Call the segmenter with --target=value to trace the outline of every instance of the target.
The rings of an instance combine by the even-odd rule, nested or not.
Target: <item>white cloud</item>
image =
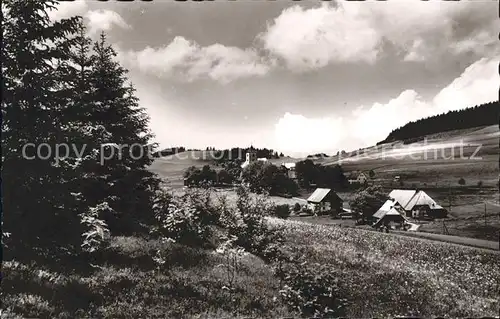
[[[78,15],[84,17],[88,30],[88,34],[92,36],[101,31],[109,31],[115,26],[126,29],[131,28],[117,12],[105,9],[95,10],[89,10],[88,3],[86,0],[77,0],[69,2],[60,2],[56,7],[56,9],[49,12],[49,16],[52,21],[57,21],[66,18],[74,17]]]
[[[309,153],[328,151],[333,151],[339,141],[342,133],[342,119],[322,118],[307,118],[301,115],[286,113],[278,122],[275,127],[275,141],[278,149],[288,152],[295,151]]]
[[[483,103],[497,100],[500,81],[497,71],[498,65],[497,59],[489,58],[483,58],[469,66],[461,75],[437,94],[432,100],[426,101],[413,90],[406,90],[397,97],[385,103],[375,103],[369,108],[359,107],[352,112],[352,117],[348,119],[336,119],[331,117],[322,119],[309,119],[301,115],[291,115],[287,113],[278,122],[276,128],[277,148],[290,149],[301,152],[307,152],[321,150],[334,152],[339,149],[352,150],[362,147],[370,146],[386,138],[392,130],[402,126],[411,121],[453,110],[461,109]]]
[[[301,71],[323,67],[332,62],[373,62],[383,54],[381,44],[389,42],[406,61],[425,61],[429,59],[446,57],[464,53],[472,53],[479,57],[495,52],[499,47],[496,34],[497,24],[496,16],[490,12],[497,9],[494,2],[478,1],[444,2],[426,2],[409,0],[383,3],[371,2],[364,3],[352,2],[339,2],[334,6],[327,4],[306,10],[297,5],[286,9],[268,25],[267,30],[258,36],[264,47],[272,54],[280,58],[292,69]]]
[[[85,18],[88,20],[89,34],[93,35],[101,31],[109,31],[113,26],[117,26],[126,29],[131,28],[119,14],[111,10],[107,10],[101,9],[99,10],[93,10],[89,11],[85,14]]]
[[[266,32],[258,36],[263,43],[265,49],[282,58],[290,68],[301,70],[311,68],[320,68],[332,61],[362,61],[373,62],[377,57],[380,38],[376,35],[376,31],[371,27],[368,20],[356,6],[340,6],[336,8],[323,4],[321,7],[305,10],[299,6],[294,6],[284,10],[268,27]]]
[[[72,17],[78,15],[83,15],[88,11],[88,6],[86,0],[76,0],[74,1],[60,2],[56,7],[56,9],[49,12],[49,16],[52,21],[57,21],[63,19]]]
[[[433,100],[433,104],[440,110],[444,111],[460,109],[484,102],[494,101],[498,99],[498,90],[500,86],[500,81],[498,73],[498,59],[494,58],[483,58],[470,66],[463,72],[461,76],[457,78],[445,88],[439,92]]]
[[[176,76],[186,81],[191,81],[205,77],[225,83],[232,81],[238,78],[257,76],[261,76],[267,74],[272,65],[272,61],[266,60],[260,56],[256,50],[250,49],[242,49],[235,47],[229,47],[219,44],[215,44],[205,47],[200,46],[196,43],[188,40],[181,36],[177,36],[166,46],[156,49],[148,47],[141,51],[137,52],[132,51],[119,53],[121,61],[130,68],[135,67],[141,71],[147,73],[151,73],[161,76]]]

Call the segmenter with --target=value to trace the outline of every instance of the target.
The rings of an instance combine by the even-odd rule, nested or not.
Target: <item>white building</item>
[[[342,200],[333,190],[325,188],[317,188],[311,195],[307,200],[308,204],[308,208],[316,214],[320,214],[328,212],[338,214],[342,212],[343,202]]]
[[[364,173],[360,173],[355,179],[350,179],[348,180],[350,184],[355,183],[364,184],[366,183],[368,179],[366,175]]]
[[[295,168],[296,164],[294,163],[287,163],[283,162],[281,165],[287,169],[288,177],[292,179],[295,179],[296,177],[296,173]]]
[[[406,216],[416,218],[422,217],[426,215],[432,217],[445,217],[447,214],[446,210],[441,206],[436,203],[428,194],[421,190],[405,190],[397,189],[392,191],[389,195],[390,198],[393,199],[399,203],[406,213]]]
[[[248,151],[246,154],[246,159],[244,163],[242,164],[241,165],[242,168],[244,168],[246,167],[257,160],[256,153],[252,151]]]

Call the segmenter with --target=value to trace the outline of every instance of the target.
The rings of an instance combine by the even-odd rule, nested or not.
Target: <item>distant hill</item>
[[[308,154],[307,159],[320,159],[327,158],[330,156],[324,153],[316,153],[318,154],[309,155]]]
[[[184,152],[186,151],[185,147],[179,146],[181,147],[177,147],[167,148],[160,151],[154,152],[152,155],[157,158],[171,155]]]
[[[458,111],[453,111],[426,118],[411,122],[399,128],[392,131],[385,140],[381,141],[377,145],[396,141],[400,140],[409,143],[415,142],[427,135],[443,132],[455,130],[472,128],[476,127],[494,125],[499,123],[500,105],[499,101],[494,101]]]

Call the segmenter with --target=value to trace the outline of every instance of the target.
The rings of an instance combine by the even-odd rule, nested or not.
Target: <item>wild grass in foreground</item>
[[[133,237],[116,237],[112,239],[108,261],[88,275],[83,275],[76,273],[61,273],[45,270],[43,266],[21,264],[13,261],[4,263],[3,269],[2,298],[5,311],[2,315],[8,318],[176,318],[183,317],[216,318],[245,316],[268,317],[281,317],[290,315],[286,308],[273,300],[277,292],[278,282],[271,270],[263,261],[252,255],[242,257],[236,278],[228,290],[227,273],[223,266],[225,262],[225,256],[216,252],[172,243],[164,243],[154,240],[146,240]]]
[[[269,218],[271,223],[284,227],[287,246],[307,262],[302,265],[314,265],[310,271],[328,266],[337,278],[337,286],[348,304],[345,315],[349,317],[361,317],[405,315],[460,317],[496,316],[499,312],[499,302],[498,298],[500,269],[497,253],[481,251],[471,248],[431,242],[356,229],[349,229]]]
[[[9,260],[2,265],[2,317],[25,318],[230,318],[246,317],[259,318],[295,317],[391,317],[399,315],[429,317],[476,317],[497,315],[499,310],[498,300],[500,267],[497,263],[498,253],[361,230],[310,224],[264,216],[274,210],[272,206],[258,199],[253,199],[244,191],[240,192],[236,203],[230,205],[225,197],[214,200],[210,192],[193,192],[179,198],[164,197],[157,208],[158,227],[153,235],[113,236],[109,244],[95,257],[94,266],[86,271],[81,270],[77,262],[88,263],[88,260],[75,260],[64,267],[55,267],[48,262]]]

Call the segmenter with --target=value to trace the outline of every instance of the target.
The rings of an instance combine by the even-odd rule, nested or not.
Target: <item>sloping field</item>
[[[464,157],[464,159],[473,160],[468,157],[479,157],[482,155],[489,155],[498,154],[500,133],[499,129],[497,125],[482,127],[472,129],[444,132],[423,137],[420,141],[405,145],[400,141],[378,145],[363,149],[340,157],[336,156],[324,160],[324,164],[329,164],[357,162],[359,164],[366,162],[384,160],[390,163],[404,161],[430,161],[428,160],[446,161],[452,158]]]
[[[213,166],[215,157],[212,151],[187,151],[176,154],[159,158],[154,161],[150,168],[151,171],[156,173],[161,177],[173,188],[178,188],[183,186],[183,174],[186,169],[192,166],[201,167],[205,165],[209,165]],[[300,161],[301,159],[286,157],[277,159],[270,159],[269,162],[279,166],[282,162],[293,163]]]
[[[171,187],[176,188],[183,186],[183,174],[186,169],[192,166],[200,167],[212,163],[213,155],[208,151],[188,151],[156,159],[149,168],[152,172],[156,173],[168,183]]]
[[[499,252],[479,250],[471,247],[461,246],[357,229],[312,224],[296,221],[285,221],[272,218],[270,221],[284,228],[287,238],[286,245],[303,254],[308,263],[326,265],[337,272],[341,287],[345,287],[345,297],[349,300],[356,300],[347,310],[344,316],[352,318],[409,316],[430,317],[467,317],[498,316],[499,302],[497,296],[499,285],[500,266],[497,262]]]

